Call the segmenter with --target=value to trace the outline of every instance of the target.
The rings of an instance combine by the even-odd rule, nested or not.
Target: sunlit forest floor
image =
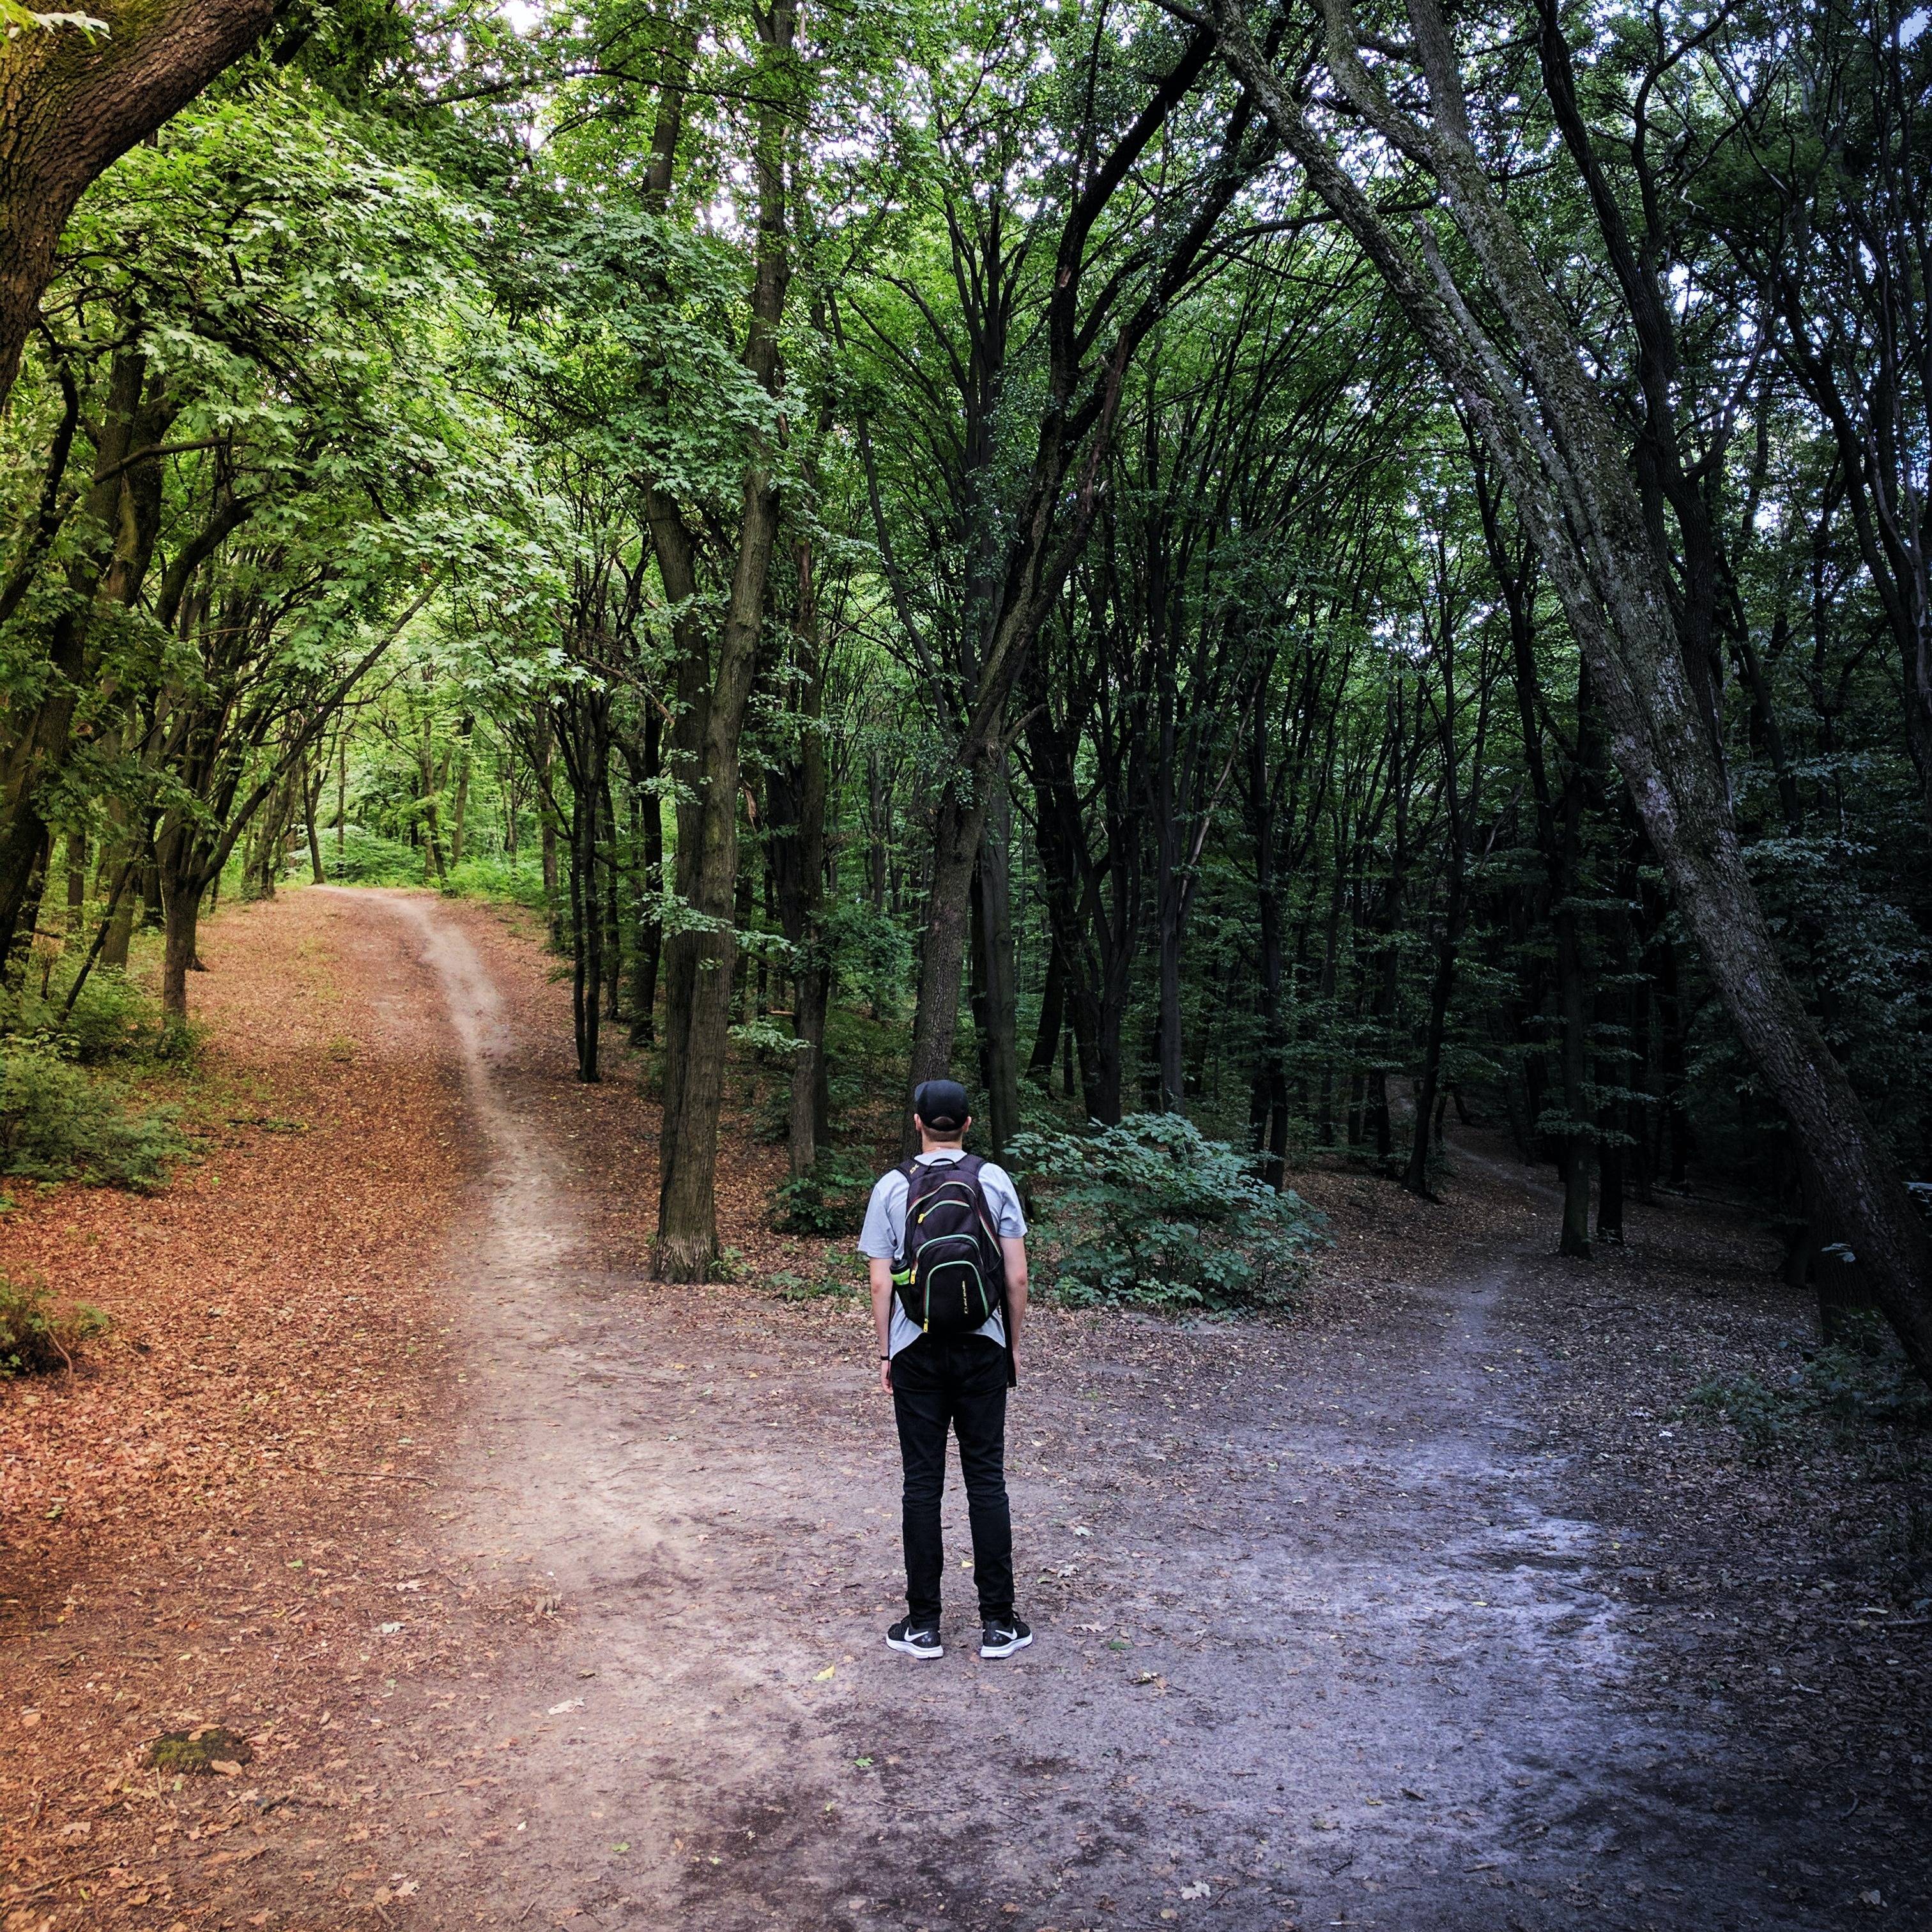
[[[901,1928],[1793,1927],[1925,1924],[1928,1630],[1899,1609],[1924,1582],[1932,1511],[1896,1442],[1818,1431],[1755,1449],[1690,1398],[1714,1378],[1776,1377],[1812,1318],[1766,1236],[1734,1211],[1678,1198],[1634,1209],[1628,1246],[1559,1264],[1550,1190],[1483,1128],[1456,1136],[1438,1208],[1358,1173],[1302,1176],[1334,1240],[1293,1320],[1186,1324],[1043,1308],[1028,1336],[1009,1437],[1028,1653],[989,1665],[971,1649],[963,1502],[950,1497],[947,1657],[916,1665],[879,1642],[899,1590],[896,1460],[865,1311],[850,1297],[787,1300],[766,1283],[822,1276],[830,1249],[766,1231],[782,1155],[731,1120],[722,1200],[746,1279],[698,1291],[648,1285],[640,1261],[655,1202],[655,1111],[622,1072],[589,1089],[572,1078],[568,998],[522,916],[417,895],[303,890],[213,920],[194,991],[224,1112],[201,1162],[152,1198],[58,1189],[22,1202],[0,1229],[0,1264],[106,1306],[118,1330],[76,1375],[5,1392],[0,1910],[6,1928],[553,1925]],[[152,1740],[211,1726],[220,1762],[206,1776],[148,1768]]]

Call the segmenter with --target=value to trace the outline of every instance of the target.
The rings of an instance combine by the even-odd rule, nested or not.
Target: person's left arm
[[[868,1258],[870,1287],[879,1355],[879,1385],[883,1393],[892,1392],[890,1340],[893,1289],[892,1262],[886,1258],[872,1257]]]
[[[1026,1226],[1016,1186],[1004,1169],[995,1168],[996,1196],[991,1203],[998,1214],[997,1232],[1003,1261],[1009,1347],[1016,1348],[1028,1309],[1029,1270],[1025,1242]]]

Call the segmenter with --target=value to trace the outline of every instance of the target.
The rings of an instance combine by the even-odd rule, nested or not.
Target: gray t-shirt
[[[880,1178],[872,1190],[858,1245],[859,1253],[869,1258],[898,1259],[904,1238],[906,1207],[910,1190],[908,1178],[896,1168]],[[980,1169],[979,1180],[998,1233],[1003,1238],[1024,1237],[1027,1228],[1017,1191],[1010,1176],[999,1166],[987,1162]],[[907,1315],[896,1293],[892,1299],[888,1352],[894,1355],[920,1336],[920,1330]],[[1004,1346],[1006,1339],[1001,1313],[997,1309],[976,1332]],[[959,1151],[944,1148],[916,1156],[920,1165],[952,1164],[963,1157]]]

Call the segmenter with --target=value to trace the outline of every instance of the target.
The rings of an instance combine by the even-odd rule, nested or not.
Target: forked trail
[[[1619,1582],[1632,1533],[1576,1515],[1576,1454],[1536,1419],[1550,1331],[1534,1318],[1535,1253],[1501,1242],[1474,1271],[1310,1324],[1194,1327],[1042,1313],[1029,1342],[1010,1435],[1022,1602],[1040,1640],[1018,1658],[986,1664],[971,1650],[962,1500],[949,1495],[948,1655],[919,1664],[880,1642],[898,1591],[896,1460],[862,1321],[796,1311],[755,1290],[664,1291],[609,1237],[609,1194],[649,1188],[648,1165],[600,1138],[561,1139],[556,1042],[531,1028],[502,983],[512,954],[488,919],[412,896],[343,895],[365,941],[394,948],[394,1021],[458,1068],[476,1138],[473,1207],[448,1269],[465,1336],[466,1428],[434,1500],[446,1573],[523,1592],[551,1616],[450,1688],[399,1688],[385,1745],[398,1789],[426,1788],[396,1814],[393,1855],[421,1877],[405,1906],[422,1923],[844,1928],[1362,1927],[1773,1926],[1874,1922],[1832,1879],[1799,1899],[1789,1862],[1836,1874],[1854,1840],[1762,1774],[1762,1753],[1652,1708],[1654,1647],[1628,1628]],[[1859,1855],[1891,1907],[1904,1883],[1882,1820]]]
[[[1910,1927],[1928,1924],[1925,1642],[1912,1600],[1904,1486],[1874,1448],[1741,1463],[1724,1430],[1685,1406],[1700,1376],[1775,1366],[1804,1318],[1748,1226],[1680,1199],[1634,1210],[1632,1245],[1579,1267],[1551,1258],[1551,1208],[1492,1136],[1464,1136],[1439,1209],[1362,1177],[1312,1174],[1335,1244],[1293,1321],[1185,1324],[1041,1308],[1025,1338],[1009,1436],[1021,1606],[1038,1641],[1004,1663],[977,1658],[962,1497],[949,1496],[946,1656],[916,1663],[883,1646],[900,1593],[897,1452],[866,1314],[848,1298],[785,1302],[758,1277],[821,1258],[765,1228],[778,1152],[752,1144],[735,1095],[720,1166],[723,1225],[756,1264],[737,1284],[667,1289],[644,1278],[656,1180],[655,1112],[628,1077],[574,1082],[565,992],[532,940],[493,911],[411,893],[310,890],[223,914],[208,935],[214,1096],[229,1121],[175,1186],[148,1198],[62,1190],[0,1224],[1,1262],[111,1305],[118,1345],[58,1384],[8,1391],[1,1474],[10,1499],[0,1603],[0,1915],[5,1932],[313,1932],[498,1926],[848,1932],[1174,1932]],[[218,1721],[254,1748],[235,1775],[164,1780],[146,1762],[158,1735]]]

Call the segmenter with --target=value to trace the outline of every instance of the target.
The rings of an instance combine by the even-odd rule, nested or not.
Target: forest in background
[[[579,1072],[599,1078],[608,1028],[646,1049],[664,1101],[658,1273],[700,1279],[717,1260],[713,1161],[732,1056],[784,1070],[788,1214],[836,1215],[883,1101],[950,1066],[984,1096],[986,1144],[1067,1167],[1066,1138],[1100,1130],[1120,1162],[1195,1163],[1194,1212],[1336,1154],[1428,1193],[1449,1109],[1499,1120],[1564,1187],[1563,1252],[1620,1238],[1624,1201],[1696,1178],[1777,1216],[1827,1306],[1875,1303],[1922,1368],[1932,1358],[1932,1250],[1906,1185],[1932,1174],[1932,598],[1924,522],[1928,456],[1925,16],[1900,4],[1439,7],[909,4],[250,5],[106,7],[94,27],[9,6],[0,95],[22,131],[0,164],[0,376],[13,376],[0,437],[0,938],[14,1012],[5,1078],[20,1100],[152,926],[166,1014],[189,1014],[198,920],[217,893],[267,894],[284,874],[512,894],[543,910],[572,974]]]

